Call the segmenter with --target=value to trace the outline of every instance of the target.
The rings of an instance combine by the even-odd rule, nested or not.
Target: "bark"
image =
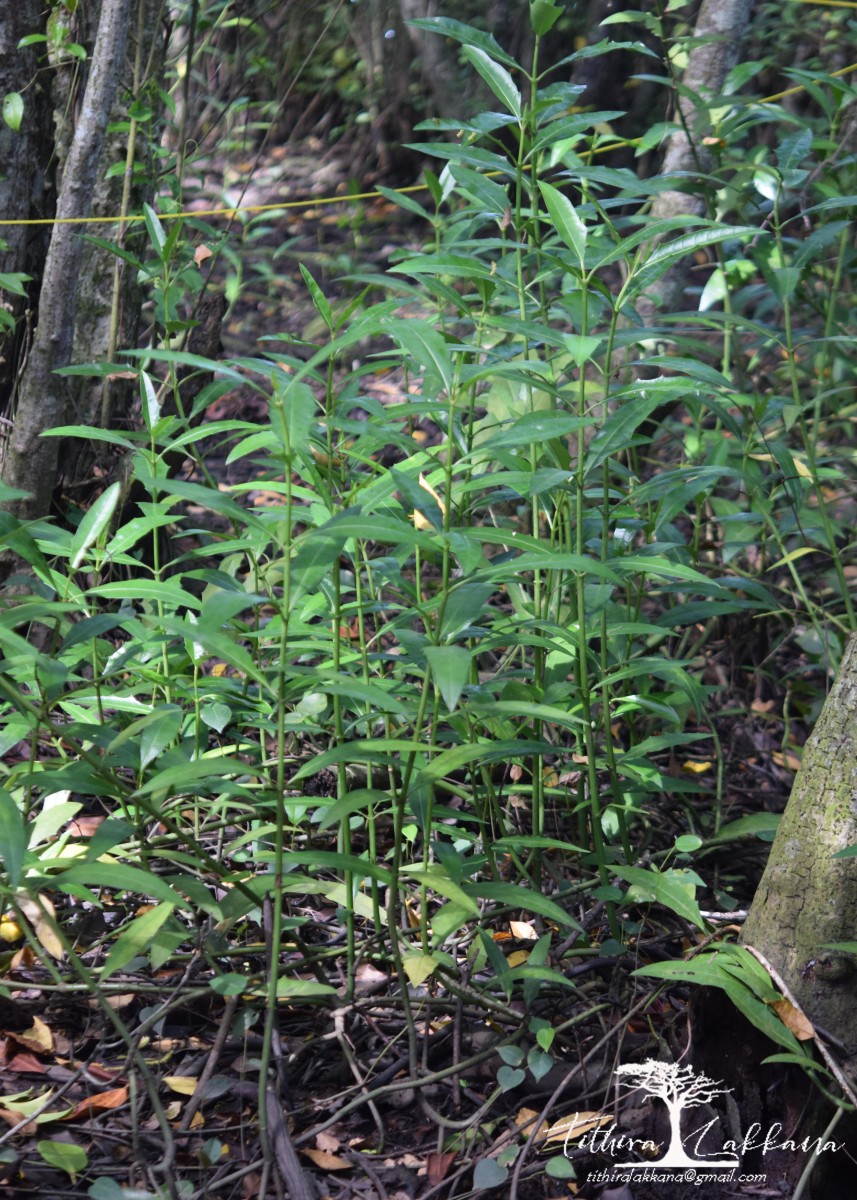
[[[857,858],[836,859],[835,853],[857,843],[857,635],[850,638],[836,679],[804,751],[803,758],[764,873],[742,933],[742,941],[757,948],[785,980],[813,1024],[830,1033],[845,1046],[852,1075],[857,1064],[857,1008],[854,1003],[857,974],[854,956],[824,949],[831,942],[854,942],[857,934]]]
[[[364,63],[367,106],[371,120],[370,129],[373,153],[382,174],[389,172],[398,157],[405,158],[401,148],[410,138],[413,125],[413,99],[410,92],[411,80],[412,48],[402,23],[400,10],[394,0],[370,0],[350,11],[348,20],[350,35]]]
[[[76,224],[54,225],[40,294],[38,322],[19,397],[17,414],[3,465],[3,482],[31,493],[12,507],[21,519],[35,519],[48,513],[57,470],[58,444],[55,438],[40,438],[43,431],[66,422],[69,416],[68,394],[64,381],[53,372],[70,363],[83,242]],[[64,170],[56,215],[61,220],[89,215],[109,117],[123,62],[133,0],[103,0],[87,85]]]
[[[698,104],[689,96],[677,95],[676,131],[669,140],[661,168],[661,175],[689,172],[702,175],[710,168],[710,156],[702,141],[709,131],[710,121],[706,101],[721,93],[728,73],[737,63],[743,37],[754,0],[703,0],[694,29],[693,42],[681,85],[700,98]],[[690,259],[678,264],[663,276],[638,303],[638,311],[647,325],[653,323],[659,310],[672,311],[679,307],[682,295],[689,281]],[[702,215],[706,204],[698,188],[695,193],[667,190],[655,199],[651,213],[653,220],[685,215]]]
[[[415,28],[408,23],[416,19],[451,14],[439,12],[435,0],[399,0],[400,13],[413,48],[419,56],[421,77],[438,115],[447,119],[462,118],[465,114],[463,100],[464,88],[461,75],[458,69],[456,51],[451,52],[447,40],[438,34]]]
[[[50,92],[44,73],[39,71],[37,46],[18,48],[19,40],[28,35],[45,31],[43,5],[37,0],[17,0],[15,4],[0,5],[0,76],[3,94],[17,92],[24,96],[24,116],[19,131],[14,131],[0,120],[0,213],[8,220],[38,219],[53,216],[54,197],[50,168],[52,145],[52,118]],[[17,363],[25,357],[28,325],[27,310],[32,308],[47,251],[49,226],[5,226],[0,228],[0,273],[25,273],[33,278],[27,299],[5,292],[2,296],[2,307],[18,322],[15,330],[4,331],[0,337],[0,412],[9,415],[13,406],[13,393]]]
[[[72,353],[72,362],[115,361],[116,350],[136,346],[143,295],[134,269],[103,247],[88,242],[83,246]],[[91,215],[108,217],[124,211],[140,212],[144,202],[153,202],[155,169],[151,164],[134,182],[134,170],[146,156],[145,141],[134,121],[124,128],[129,100],[124,85],[111,113],[111,121],[124,124],[106,137],[102,158],[103,167],[92,194]],[[136,0],[137,18],[129,34],[129,59],[137,62],[134,71],[137,97],[148,78],[161,80],[165,50],[158,19],[161,0]],[[135,396],[135,388],[127,382],[74,379],[73,403],[78,423],[110,426],[110,413],[122,423]],[[87,486],[94,454],[101,444],[76,441],[61,449],[62,462],[68,463],[63,482]],[[97,234],[135,250],[144,236],[141,225],[111,226],[108,222]],[[107,166],[125,162],[126,174],[106,176]],[[128,159],[128,143],[133,137],[132,161]],[[130,74],[126,85],[133,86]]]

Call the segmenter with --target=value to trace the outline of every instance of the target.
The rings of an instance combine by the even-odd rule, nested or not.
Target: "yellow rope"
[[[223,207],[199,210],[157,214],[160,221],[199,217],[225,216],[232,220],[240,213],[257,213],[298,208],[310,208],[321,205],[338,204],[383,198],[383,194],[377,190],[349,195],[307,198],[262,205]],[[145,220],[143,214],[125,214],[120,216],[22,219],[0,219],[0,226],[25,226],[71,224],[128,224]],[[857,8],[857,0],[797,0],[798,3],[836,6]],[[805,90],[805,85],[801,84],[760,100],[759,104],[768,104]],[[639,139],[627,139],[598,147],[592,152],[599,154],[637,144]],[[389,190],[399,195],[429,190],[424,183]],[[831,73],[831,77],[841,77],[857,71],[857,63]]]

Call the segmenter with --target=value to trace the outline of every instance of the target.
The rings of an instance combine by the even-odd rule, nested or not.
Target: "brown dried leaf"
[[[64,1119],[69,1120],[75,1120],[85,1117],[90,1117],[101,1111],[110,1111],[123,1105],[128,1101],[129,1089],[127,1085],[97,1093],[79,1102]]]
[[[301,1153],[310,1159],[319,1169],[331,1171],[352,1170],[353,1164],[347,1160],[323,1150],[308,1148],[302,1148]]]
[[[28,1051],[14,1054],[5,1064],[5,1069],[13,1073],[44,1074],[48,1072],[48,1067],[32,1053]]]
[[[54,1047],[53,1036],[49,1028],[39,1017],[35,1016],[31,1027],[21,1033],[9,1033],[10,1038],[27,1049],[36,1053],[47,1054],[51,1053]]]
[[[802,1011],[794,1006],[789,1000],[784,999],[774,1002],[772,1006],[788,1029],[801,1041],[812,1040],[815,1036],[815,1030],[811,1023]]]
[[[33,927],[36,937],[45,950],[55,959],[60,960],[64,957],[64,947],[56,931],[56,927],[52,921],[41,920]]]
[[[0,1107],[0,1120],[4,1121],[11,1127],[16,1128],[16,1132],[20,1134],[32,1134],[36,1132],[38,1127],[34,1122],[30,1121],[22,1123],[22,1115],[5,1108]]]
[[[97,815],[83,816],[75,817],[69,824],[68,829],[71,834],[78,837],[92,837],[101,824],[107,819],[104,815]]]
[[[435,1186],[441,1183],[446,1176],[456,1157],[456,1151],[447,1152],[431,1152],[426,1155],[427,1177],[430,1185]]]

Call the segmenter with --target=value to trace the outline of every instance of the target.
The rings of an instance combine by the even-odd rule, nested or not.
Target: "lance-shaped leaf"
[[[570,200],[561,192],[550,184],[539,182],[540,189],[554,227],[564,242],[575,254],[582,270],[585,264],[585,253],[587,234],[587,229]]]

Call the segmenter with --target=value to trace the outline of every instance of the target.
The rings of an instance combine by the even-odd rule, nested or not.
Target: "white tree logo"
[[[671,1132],[670,1143],[665,1156],[657,1162],[657,1166],[681,1169],[696,1167],[719,1168],[734,1168],[740,1164],[736,1156],[715,1160],[708,1158],[693,1158],[685,1152],[681,1132],[681,1117],[684,1110],[710,1103],[716,1096],[727,1094],[732,1090],[702,1074],[695,1074],[691,1066],[681,1067],[677,1064],[650,1059],[640,1064],[627,1064],[617,1067],[616,1074],[628,1077],[617,1081],[617,1085],[623,1085],[629,1089],[640,1087],[653,1096],[663,1101],[668,1108]],[[621,1169],[644,1170],[653,1166],[649,1163],[621,1163]]]

